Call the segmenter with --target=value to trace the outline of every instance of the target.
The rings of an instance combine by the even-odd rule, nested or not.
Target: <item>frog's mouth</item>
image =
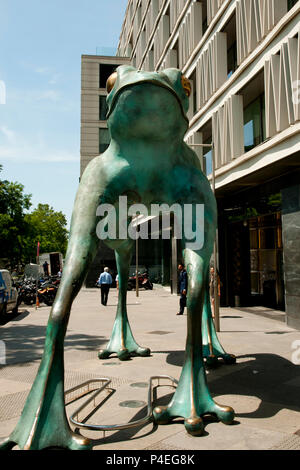
[[[174,95],[178,102],[179,103],[183,118],[189,123],[189,121],[184,110],[182,102],[180,98],[176,92],[170,84],[170,86],[166,83],[162,82],[162,80],[151,78],[142,78],[140,79],[135,79],[134,81],[127,83],[122,86],[118,88],[110,100],[109,99],[109,94],[107,99],[108,107],[108,111],[106,117],[107,120],[112,113],[114,109],[119,96],[124,90],[136,85],[150,83],[156,86],[158,86],[167,90]]]

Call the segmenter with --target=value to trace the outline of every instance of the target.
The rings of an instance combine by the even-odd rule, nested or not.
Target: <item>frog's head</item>
[[[188,126],[188,121],[186,114],[189,104],[189,98],[191,87],[189,82],[178,69],[171,68],[158,72],[149,72],[137,70],[131,66],[122,65],[108,78],[107,85],[108,125],[112,138],[119,139],[153,139],[158,140],[183,138]]]

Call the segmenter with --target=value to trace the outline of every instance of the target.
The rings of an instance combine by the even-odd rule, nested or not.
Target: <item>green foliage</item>
[[[31,205],[31,195],[23,194],[24,188],[21,184],[10,182],[6,180],[0,180],[0,258],[6,258],[15,262],[21,260],[22,254],[22,237],[26,231],[26,225],[24,221],[24,211],[29,209]],[[0,171],[2,170],[2,166],[0,166]]]
[[[27,213],[31,206],[31,195],[24,194],[24,186],[18,183],[10,182],[6,180],[0,180],[0,258],[8,259],[11,265],[21,262],[35,261],[38,240],[41,246],[41,252],[47,252],[58,251],[65,254],[67,243],[68,232],[66,228],[67,223],[66,218],[62,212],[55,212],[53,208],[46,204],[39,204],[37,208],[30,213]],[[2,169],[2,165],[0,165],[0,173]]]
[[[56,252],[62,252],[64,255],[67,247],[68,232],[66,228],[67,222],[66,218],[62,212],[57,212],[47,204],[39,204],[38,207],[29,214],[25,215],[25,220],[27,227],[27,236],[24,241],[24,251],[27,258],[34,258],[36,255],[36,251],[38,240],[40,243],[41,249],[41,253]]]

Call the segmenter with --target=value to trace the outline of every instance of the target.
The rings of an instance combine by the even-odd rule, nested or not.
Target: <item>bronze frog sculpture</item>
[[[209,303],[209,265],[215,237],[217,214],[216,201],[206,177],[202,172],[198,157],[186,144],[183,139],[188,127],[187,111],[189,104],[190,84],[178,69],[169,69],[159,72],[140,71],[130,66],[120,66],[107,82],[108,125],[111,137],[111,142],[108,149],[89,163],[81,179],[73,211],[70,237],[61,284],[50,314],[46,334],[45,347],[39,370],[28,397],[21,417],[14,431],[2,445],[2,449],[10,449],[17,443],[21,449],[41,449],[55,446],[72,449],[88,449],[93,445],[90,440],[72,432],[65,412],[64,393],[64,340],[72,304],[82,285],[89,267],[96,253],[99,242],[96,231],[100,218],[97,211],[100,204],[111,204],[118,210],[119,195],[126,195],[130,204],[142,202],[146,206],[156,203],[176,204],[202,204],[204,208],[204,244],[198,249],[188,248],[187,240],[182,236],[183,258],[188,274],[187,321],[187,335],[185,359],[178,386],[168,407],[158,407],[153,412],[153,419],[160,424],[164,424],[176,417],[183,417],[187,431],[193,435],[203,434],[202,415],[212,413],[225,423],[232,423],[234,415],[232,408],[218,405],[213,400],[208,389],[203,361],[202,340],[202,329],[206,336],[205,343],[211,347],[203,353],[208,357],[220,356],[229,362],[233,359],[224,352],[215,334]],[[139,346],[134,339],[127,319],[126,302],[128,271],[134,240],[117,238],[105,240],[109,246],[115,250],[119,279],[119,296],[116,319],[109,345],[99,354],[100,358],[107,358],[114,351],[122,361],[133,354],[145,356],[150,355],[150,350]],[[206,339],[210,331],[210,341]]]

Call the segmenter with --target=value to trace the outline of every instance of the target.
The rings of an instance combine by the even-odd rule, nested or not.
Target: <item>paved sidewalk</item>
[[[263,316],[255,309],[221,309],[221,331],[219,337],[226,351],[237,355],[237,365],[222,365],[208,372],[208,380],[210,389],[217,402],[235,408],[236,416],[234,425],[226,426],[210,418],[206,420],[205,435],[201,437],[188,436],[181,421],[163,426],[155,426],[151,423],[140,427],[121,431],[107,432],[104,439],[102,432],[86,431],[81,433],[97,440],[94,449],[117,450],[151,449],[155,450],[254,449],[300,449],[300,365],[292,364],[293,342],[300,339],[300,332],[287,327],[278,313],[263,309]],[[111,386],[115,391],[106,403],[88,421],[92,423],[105,424],[119,424],[138,419],[146,415],[147,385],[150,376],[166,374],[178,379],[183,362],[186,332],[186,315],[178,317],[178,298],[162,288],[157,288],[152,291],[141,291],[138,300],[133,292],[128,292],[128,314],[135,339],[142,346],[151,347],[152,357],[144,358],[136,357],[121,363],[115,356],[105,361],[97,359],[97,353],[108,341],[114,320],[117,301],[116,289],[111,290],[107,307],[100,306],[100,292],[96,289],[82,289],[74,303],[65,342],[66,389],[87,380],[99,377],[111,378]],[[46,326],[50,309],[44,306],[37,310],[21,306],[21,315],[0,328],[0,339],[6,344],[6,365],[0,367],[0,440],[9,435],[16,425],[37,370],[43,349]],[[160,387],[159,399],[167,404],[173,392],[170,387]],[[77,402],[67,406],[68,416],[79,406]]]

